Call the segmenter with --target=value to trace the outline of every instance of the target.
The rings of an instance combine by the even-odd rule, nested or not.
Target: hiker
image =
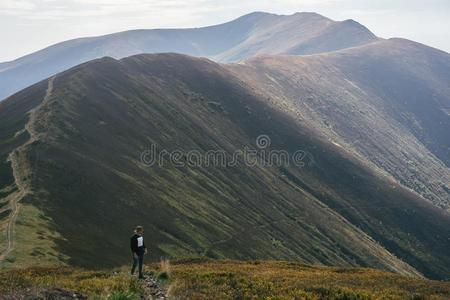
[[[139,264],[139,278],[143,280],[143,259],[145,254],[147,254],[147,249],[145,245],[144,238],[143,236],[144,230],[142,226],[137,226],[134,231],[133,235],[130,239],[130,245],[132,253],[133,261],[132,269],[131,270],[131,274],[134,275],[137,264]]]

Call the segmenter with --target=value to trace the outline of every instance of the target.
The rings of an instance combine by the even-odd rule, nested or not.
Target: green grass
[[[5,268],[21,268],[29,266],[29,258],[33,258],[33,266],[48,266],[62,265],[67,261],[67,257],[57,251],[55,241],[61,238],[55,230],[54,226],[50,219],[46,218],[39,209],[32,205],[28,204],[22,204],[14,228],[15,246],[13,250],[4,261],[0,263],[0,267]]]
[[[121,292],[116,292],[107,297],[107,300],[135,300],[139,299],[138,295],[134,293],[130,292],[125,292],[119,291]]]

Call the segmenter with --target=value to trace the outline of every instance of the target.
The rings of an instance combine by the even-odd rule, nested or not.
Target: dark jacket
[[[144,254],[146,248],[144,240],[144,237],[137,234],[134,234],[130,239],[130,247],[132,252],[137,254],[140,255]]]

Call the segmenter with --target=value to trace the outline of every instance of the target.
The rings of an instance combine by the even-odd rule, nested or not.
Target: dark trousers
[[[139,278],[142,278],[143,276],[143,263],[144,253],[139,254],[134,252],[132,254],[133,259],[133,263],[131,271],[131,274],[134,274],[136,268],[138,264],[139,266]]]

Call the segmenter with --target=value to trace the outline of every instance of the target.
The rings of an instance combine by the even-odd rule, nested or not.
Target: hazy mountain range
[[[217,61],[227,62],[240,60],[256,54],[310,54],[346,48],[363,44],[377,39],[372,33],[363,26],[351,20],[340,22],[336,22],[315,13],[299,13],[288,16],[284,16],[258,12],[250,14],[224,24],[202,28],[184,29],[168,29],[134,30],[96,37],[76,39],[60,43],[10,62],[0,63],[0,100],[30,85],[76,65],[90,60],[107,56],[115,58],[121,58],[140,53],[174,52],[197,56],[207,57]]]
[[[254,13],[222,25],[198,29],[135,31],[62,43],[13,62],[0,65],[4,70],[0,75],[21,78],[16,72],[25,72],[36,81],[52,75],[0,102],[0,217],[5,234],[0,241],[5,245],[2,266],[64,263],[86,266],[116,266],[128,262],[128,230],[138,222],[145,226],[153,258],[203,256],[215,258],[297,260],[305,263],[347,266],[370,266],[414,276],[448,278],[450,273],[450,170],[450,54],[403,39],[381,40],[355,21],[335,22],[316,14],[302,13],[288,16]],[[255,140],[262,135],[270,137],[269,150],[285,150],[292,156],[298,149],[306,153],[304,166],[250,166],[239,160],[235,166],[185,165],[144,166],[140,154],[154,144],[160,150],[205,153],[210,150],[223,150],[229,155],[243,149],[256,149]],[[178,54],[143,54],[116,59],[145,51],[168,51],[208,57],[224,63]],[[78,63],[105,55],[113,56],[90,61],[53,75]]]

